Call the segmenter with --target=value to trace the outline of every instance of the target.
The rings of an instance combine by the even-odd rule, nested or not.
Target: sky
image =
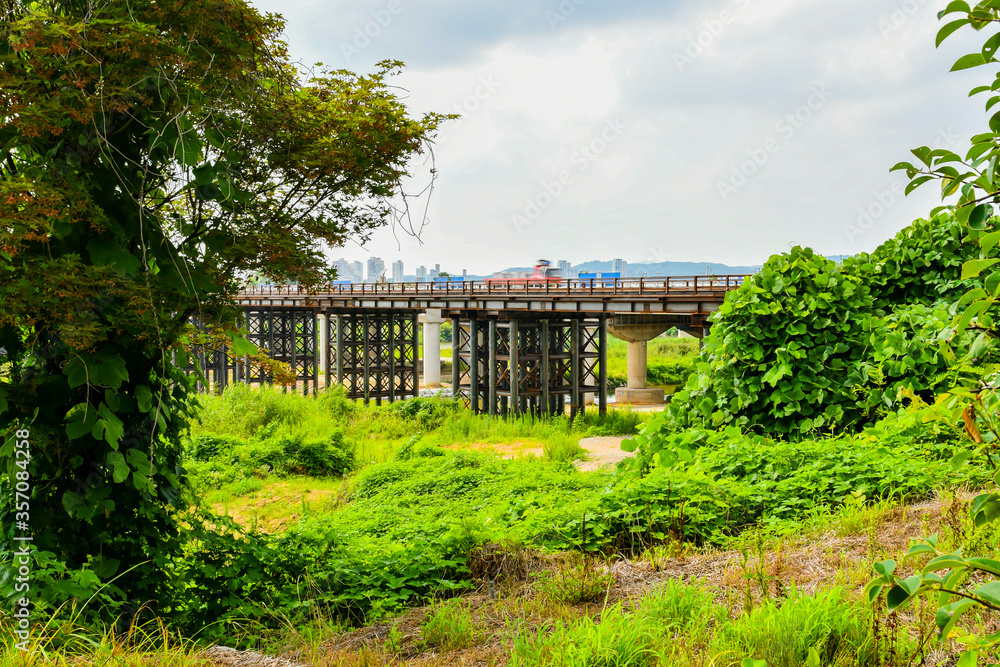
[[[967,98],[968,90],[993,78],[981,68],[949,74],[956,58],[981,46],[982,36],[960,32],[935,49],[940,0],[286,0],[250,0],[260,11],[280,13],[287,21],[285,34],[293,59],[365,73],[383,59],[403,60],[407,69],[392,81],[414,117],[433,111],[462,115],[444,126],[430,155],[415,158],[409,192],[423,191],[432,165],[437,175],[431,195],[410,201],[414,216],[428,215],[419,240],[391,227],[378,231],[366,245],[350,244],[332,253],[352,261],[403,259],[406,272],[440,263],[442,271],[483,274],[544,259],[577,262],[622,258],[632,263],[690,261],[759,266],[771,255],[801,244],[831,256],[871,250],[940,203],[939,190],[931,183],[904,198],[905,174],[888,170],[920,145],[965,151],[970,136],[988,130],[983,97]]]

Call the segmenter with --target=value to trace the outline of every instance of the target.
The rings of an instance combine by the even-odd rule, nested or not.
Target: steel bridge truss
[[[496,415],[521,414],[564,414],[568,405],[571,417],[583,410],[586,394],[595,394],[601,415],[607,410],[607,374],[606,363],[607,321],[605,317],[578,319],[517,319],[505,320],[473,318],[467,319],[453,318],[453,387],[457,387],[466,404],[475,412]]]
[[[594,395],[601,414],[607,413],[607,318],[602,316],[504,320],[474,316],[453,318],[453,386],[474,412],[495,415],[528,414],[564,414],[568,407],[571,417],[582,411],[587,394]],[[320,386],[343,386],[349,398],[389,402],[419,395],[418,323],[415,311],[324,311],[286,307],[248,307],[244,309],[249,339],[272,359],[288,364],[296,376],[295,391],[316,393]],[[228,383],[274,384],[268,367],[246,357],[234,357],[224,348],[194,350],[187,371],[193,372],[197,363],[208,386],[199,378],[196,389],[221,391]]]
[[[419,394],[417,318],[414,312],[400,313],[382,310],[369,313],[352,312],[326,314],[327,330],[326,340],[332,343],[327,345],[326,386],[343,386],[349,398],[360,398],[366,401],[374,400],[379,406],[384,399],[390,402]]]
[[[319,391],[319,349],[317,343],[317,330],[316,317],[312,308],[250,308],[244,309],[248,340],[265,352],[270,359],[286,363],[295,375],[295,390],[300,390],[305,394]],[[199,391],[222,391],[229,383],[262,384],[274,384],[274,379],[266,366],[248,357],[233,357],[227,347],[212,349],[198,346],[190,356],[191,362],[185,370],[193,374],[196,363],[208,385],[198,378],[195,389]]]

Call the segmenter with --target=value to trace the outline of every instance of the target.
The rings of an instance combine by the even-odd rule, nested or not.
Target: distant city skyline
[[[560,277],[576,277],[580,274],[617,274],[621,277],[636,277],[662,275],[701,275],[711,273],[745,273],[758,271],[761,265],[728,265],[718,262],[640,262],[633,265],[621,258],[603,259],[591,259],[575,263],[565,259],[547,260],[558,268]],[[354,282],[373,282],[382,276],[384,280],[394,282],[415,281],[419,282],[433,281],[442,274],[454,277],[471,277],[475,279],[504,274],[510,271],[531,271],[534,264],[528,265],[506,265],[483,272],[469,271],[466,267],[449,269],[437,263],[432,267],[421,265],[414,268],[412,273],[406,271],[404,260],[394,259],[387,269],[385,260],[380,257],[370,257],[365,264],[357,261],[353,262],[340,258],[333,262],[339,273],[339,279]],[[833,260],[840,261],[844,256],[832,256]]]

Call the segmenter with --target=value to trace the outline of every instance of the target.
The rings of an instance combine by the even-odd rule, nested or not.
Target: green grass
[[[422,640],[425,646],[446,651],[462,649],[475,643],[478,635],[472,616],[468,602],[460,599],[453,599],[441,602],[432,602],[422,627]]]
[[[693,362],[699,351],[699,339],[671,337],[662,335],[647,342],[647,382],[652,386],[661,386],[665,384],[683,384],[687,375],[693,368]],[[607,357],[608,369],[608,376],[613,386],[623,386],[627,378],[627,342],[609,336]]]
[[[284,529],[328,503],[336,503],[343,482],[337,477],[303,477],[301,473],[325,465],[336,471],[346,465],[339,452],[358,469],[390,461],[403,447],[417,445],[421,448],[479,448],[500,447],[509,452],[533,453],[544,461],[568,463],[586,456],[579,439],[592,435],[632,435],[649,415],[620,409],[602,417],[594,410],[580,414],[571,424],[567,417],[543,419],[529,416],[506,419],[473,414],[458,403],[445,398],[419,398],[378,406],[347,399],[341,390],[314,396],[304,396],[268,387],[252,388],[237,384],[220,395],[203,395],[198,398],[198,411],[187,446],[188,461],[186,465],[203,500],[241,523],[270,532]],[[304,493],[310,478],[315,480],[313,494]],[[300,502],[305,497],[311,509],[304,511]]]
[[[641,667],[656,665],[734,667],[747,664],[745,660],[763,660],[768,667],[800,667],[804,665],[822,665],[862,667],[897,664],[890,656],[880,655],[871,631],[872,609],[859,601],[844,600],[844,590],[835,588],[809,597],[793,591],[783,600],[766,602],[730,620],[728,609],[714,602],[710,591],[702,583],[686,584],[671,580],[645,597],[633,611],[626,611],[621,603],[603,609],[597,619],[589,615],[572,622],[558,620],[533,632],[521,632],[514,635],[511,665],[522,667],[588,667],[594,665]]]
[[[264,437],[283,437],[305,442],[328,438],[335,432],[343,434],[342,448],[352,453],[359,467],[386,461],[405,443],[417,434],[428,444],[443,446],[470,444],[499,445],[517,443],[544,449],[546,460],[573,460],[584,453],[576,444],[580,438],[595,435],[633,435],[649,415],[618,409],[601,418],[594,410],[580,414],[572,424],[567,417],[545,418],[526,416],[507,419],[473,414],[455,402],[444,398],[418,398],[380,406],[363,404],[346,398],[341,390],[324,393],[317,397],[294,394],[267,387],[253,388],[237,385],[228,388],[223,395],[203,395],[198,398],[198,416],[192,426],[193,439],[205,434],[249,440]]]

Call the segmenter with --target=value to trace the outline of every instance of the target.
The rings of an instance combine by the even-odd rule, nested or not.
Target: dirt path
[[[575,462],[576,467],[582,471],[589,471],[614,467],[618,462],[635,454],[623,451],[620,446],[624,438],[617,436],[610,437],[592,437],[581,439],[580,444],[588,453],[588,460]]]

